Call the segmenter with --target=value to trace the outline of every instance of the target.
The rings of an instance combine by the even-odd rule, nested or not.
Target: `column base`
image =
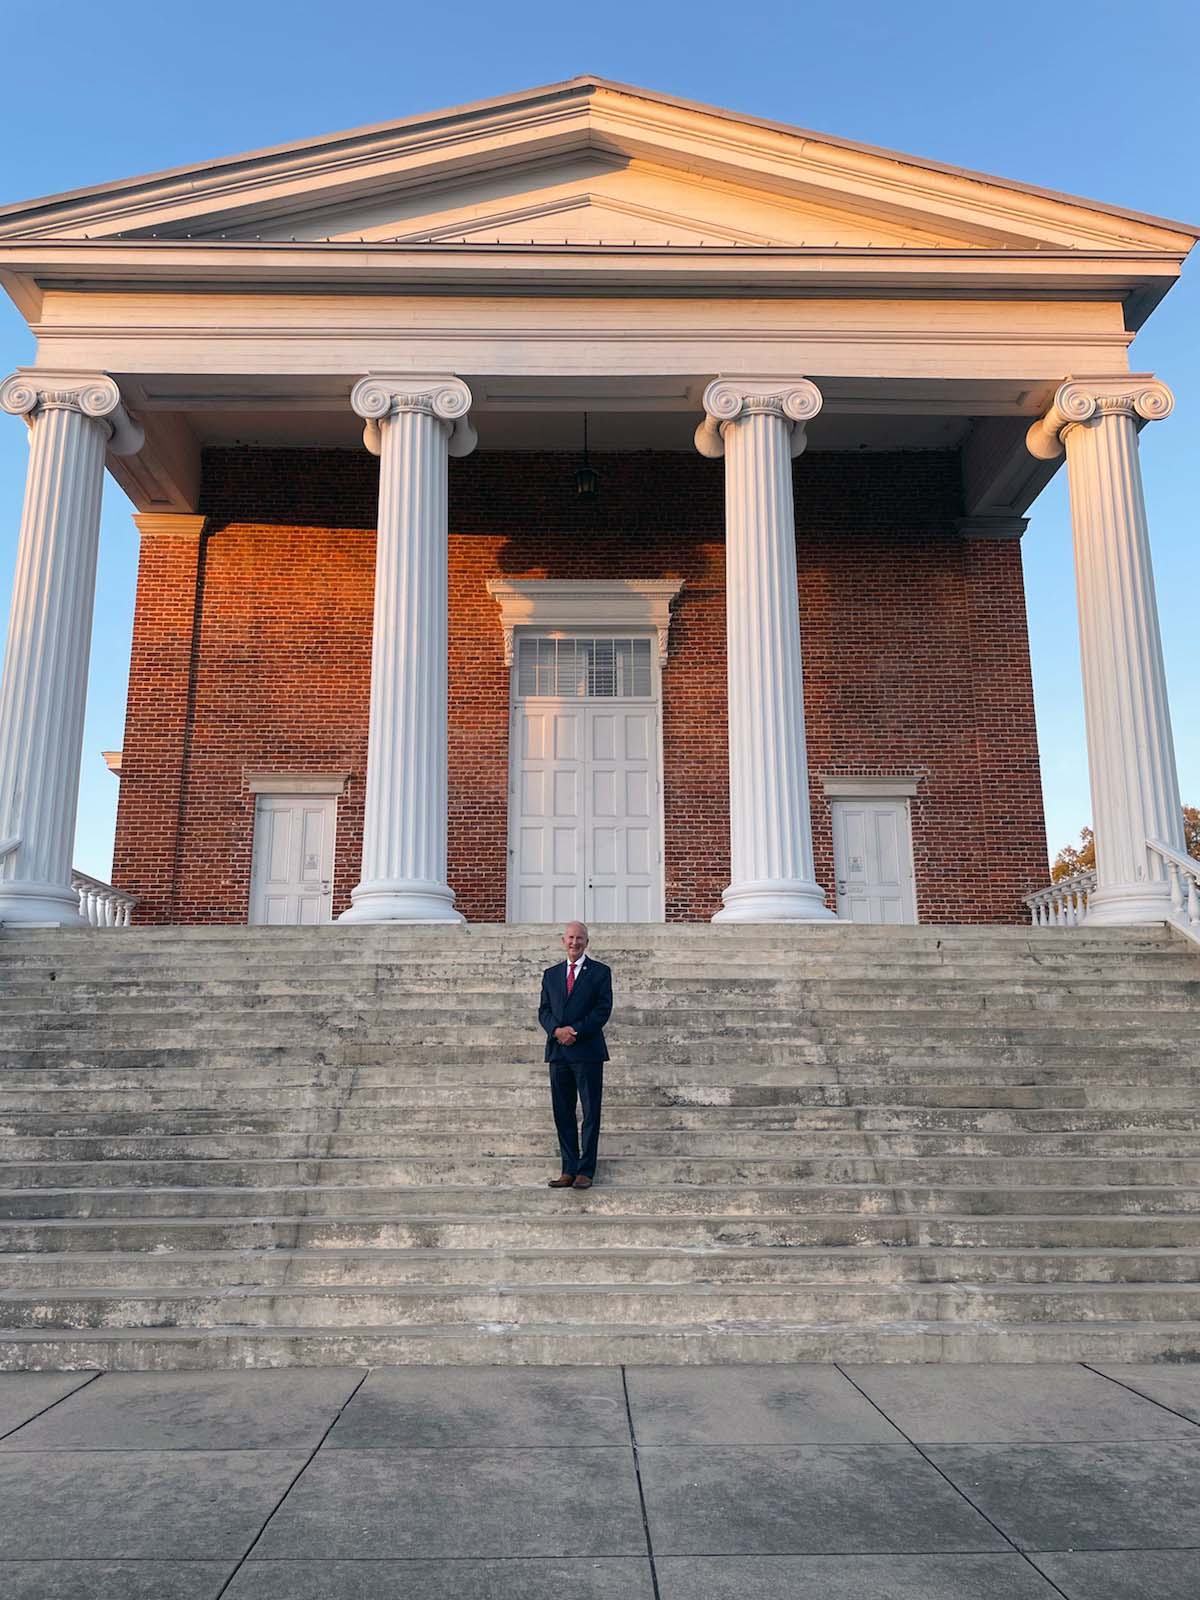
[[[375,880],[359,884],[351,893],[352,905],[336,920],[348,923],[388,923],[465,925],[465,918],[455,909],[453,892],[447,885],[425,880]]]
[[[1161,923],[1168,921],[1171,916],[1170,889],[1167,881],[1151,880],[1137,883],[1109,885],[1098,888],[1091,893],[1083,926],[1114,926]]]
[[[712,918],[712,922],[813,922],[836,921],[836,914],[827,907],[822,889],[814,881],[798,880],[760,880],[729,886],[722,893],[723,907]]]
[[[13,880],[0,883],[0,924],[11,926],[55,927],[85,929],[91,926],[80,910],[78,894],[70,887],[46,882]]]

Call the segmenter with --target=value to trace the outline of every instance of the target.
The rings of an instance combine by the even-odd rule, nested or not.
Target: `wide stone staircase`
[[[0,1368],[232,1367],[297,1363],[1200,1359],[1200,951],[1169,930],[794,926],[595,928],[591,952],[614,965],[616,997],[597,1187],[586,1193],[545,1188],[558,1166],[535,1012],[539,972],[558,955],[555,929],[495,926],[456,930],[371,927],[161,929],[0,934]]]

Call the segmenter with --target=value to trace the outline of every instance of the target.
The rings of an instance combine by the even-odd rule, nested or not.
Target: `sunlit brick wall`
[[[139,921],[245,922],[248,912],[254,801],[244,777],[253,767],[350,772],[347,794],[339,803],[334,915],[344,908],[358,876],[367,729],[377,464],[363,452],[225,449],[205,453],[203,547],[172,553],[166,540],[146,541],[139,584],[114,880],[142,896]],[[1045,878],[1046,861],[1018,545],[958,539],[958,458],[936,453],[805,455],[796,463],[797,545],[817,877],[832,883],[831,820],[818,775],[917,774],[921,789],[912,806],[919,914],[924,921],[1017,921],[1020,894]],[[505,912],[509,689],[497,609],[484,588],[489,577],[669,577],[683,580],[663,680],[666,905],[669,920],[709,918],[728,879],[722,465],[688,453],[596,457],[602,485],[595,507],[579,503],[569,457],[479,453],[450,464],[450,882],[469,921],[502,921]]]

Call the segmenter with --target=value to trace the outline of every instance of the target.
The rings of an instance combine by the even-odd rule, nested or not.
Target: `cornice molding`
[[[702,398],[706,415],[695,431],[695,446],[701,454],[712,459],[724,456],[724,433],[726,428],[749,416],[766,414],[779,418],[789,428],[792,456],[798,456],[804,450],[806,424],[822,409],[822,396],[816,385],[804,378],[782,382],[777,378],[718,378],[708,385]]]
[[[1170,415],[1174,407],[1174,397],[1168,386],[1149,374],[1132,374],[1127,377],[1069,377],[1058,389],[1047,413],[1030,427],[1025,440],[1030,453],[1038,459],[1053,460],[1063,453],[1065,433],[1072,427],[1089,423],[1094,419],[1117,415],[1130,417],[1139,428],[1149,421],[1160,420]]]
[[[957,519],[955,525],[959,535],[965,539],[1001,541],[1019,541],[1028,527],[1028,519],[1017,515],[981,513]]]
[[[197,540],[202,536],[207,518],[203,515],[176,513],[141,512],[134,513],[132,519],[142,539],[170,537]]]
[[[141,426],[130,417],[122,402],[120,390],[114,379],[103,373],[83,373],[50,369],[20,368],[0,385],[0,410],[24,417],[29,426],[33,426],[38,415],[55,410],[70,411],[100,423],[107,432],[107,450],[121,456],[134,454],[142,448],[144,436]]]

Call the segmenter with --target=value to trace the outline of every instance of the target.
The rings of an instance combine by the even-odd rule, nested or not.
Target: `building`
[[[1137,429],[1171,412],[1170,390],[1130,362],[1130,340],[1178,275],[1195,228],[588,77],[425,116],[36,201],[0,211],[0,276],[38,335],[36,363],[3,384],[0,404],[31,426],[31,464],[0,710],[0,921],[68,924],[78,919],[70,866],[103,469],[135,500],[141,551],[114,872],[141,922],[696,920],[1016,921],[1047,872],[1019,546],[1028,507],[1065,459],[1071,487],[1098,868],[1088,914],[1096,922],[1163,920],[1183,839],[1137,454]]]

